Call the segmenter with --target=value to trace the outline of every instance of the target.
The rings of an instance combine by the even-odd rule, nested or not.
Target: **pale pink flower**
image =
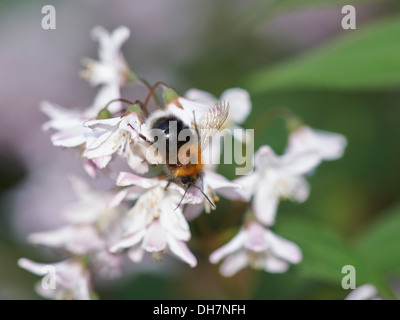
[[[344,299],[347,300],[381,300],[380,296],[379,298],[378,296],[378,292],[375,286],[371,284],[365,284],[351,291],[349,295]]]
[[[347,139],[341,134],[318,130],[313,129],[307,126],[301,126],[293,131],[290,135],[288,146],[286,150],[286,154],[296,154],[313,151],[317,152],[321,155],[321,160],[335,160],[342,157],[347,144]]]
[[[285,154],[281,156],[277,156],[269,146],[263,146],[255,153],[255,169],[251,174],[239,178],[233,181],[243,186],[242,190],[238,190],[231,196],[234,197],[238,193],[243,201],[250,201],[252,196],[255,195],[252,204],[253,210],[258,220],[266,225],[273,225],[275,220],[275,216],[280,199],[288,199],[299,202],[303,202],[308,198],[309,192],[309,187],[304,175],[317,166],[320,162],[321,156],[316,152],[306,152],[298,154]]]
[[[114,196],[114,193],[110,191],[100,191],[93,189],[82,179],[73,175],[69,175],[68,178],[70,180],[72,188],[79,200],[66,206],[62,211],[64,218],[70,223],[78,225],[93,224],[100,230],[108,229],[110,224],[121,212],[122,208],[116,207],[110,208],[109,203],[110,199]]]
[[[100,237],[97,230],[91,225],[71,225],[54,230],[33,233],[28,236],[28,241],[33,244],[38,245],[65,250],[75,255],[83,255],[101,249],[103,246],[103,242]]]
[[[91,130],[83,126],[83,122],[89,119],[85,111],[74,109],[68,109],[46,101],[41,103],[40,109],[51,119],[43,125],[42,129],[46,131],[50,129],[58,131],[52,135],[51,138],[53,145],[58,146],[71,148],[72,147],[76,147],[85,144],[88,138],[92,134]]]
[[[73,259],[63,261],[58,263],[50,264],[43,264],[37,263],[25,258],[21,258],[18,262],[19,266],[37,275],[45,277],[42,281],[38,282],[35,288],[38,294],[46,298],[55,299],[90,300],[90,276],[87,270],[80,261]]]
[[[120,88],[125,85],[133,75],[126,62],[121,51],[122,46],[130,36],[130,30],[124,26],[120,26],[111,33],[99,26],[92,29],[92,37],[99,42],[99,61],[95,61],[91,59],[85,59],[83,62],[86,68],[86,69],[81,72],[82,77],[88,80],[93,85],[103,85],[100,91],[102,95],[111,96],[111,99],[116,99],[121,98]],[[108,107],[109,111],[113,113],[121,110],[122,106],[121,102],[115,102]]]
[[[102,89],[98,92],[92,105],[88,108],[84,110],[68,108],[65,108],[46,101],[41,102],[40,107],[42,111],[51,119],[42,125],[42,129],[45,131],[52,129],[57,132],[50,136],[53,145],[61,147],[74,148],[81,152],[85,146],[87,144],[97,138],[98,133],[83,125],[85,121],[96,118],[97,115],[100,110],[105,107],[108,102],[115,98],[115,97],[112,93]],[[107,155],[89,159],[84,159],[83,165],[86,172],[93,178],[96,176],[98,168],[104,168],[108,164],[111,159],[111,156]]]
[[[87,69],[82,71],[82,76],[88,80],[94,86],[101,84],[113,84],[115,83],[121,86],[125,84],[130,71],[121,51],[122,45],[126,42],[130,35],[130,30],[124,26],[120,26],[110,33],[100,25],[92,29],[91,35],[93,39],[99,42],[99,49],[98,51],[99,61],[95,61],[91,59],[85,59],[84,63]]]
[[[96,133],[96,137],[88,141],[83,156],[88,159],[102,159],[106,160],[97,165],[101,168],[106,167],[113,154],[117,154],[124,158],[132,169],[138,173],[144,173],[148,171],[148,164],[145,160],[142,149],[148,144],[140,138],[139,134],[141,130],[141,122],[138,113],[131,112],[122,116],[113,118],[92,120],[85,122],[84,126],[91,129]]]
[[[273,273],[282,273],[287,271],[289,267],[289,263],[296,264],[302,261],[302,256],[301,251],[296,244],[276,235],[271,231],[265,228],[257,222],[247,222],[232,240],[220,248],[213,252],[210,256],[210,262],[215,264],[224,259],[220,267],[220,273],[226,277],[230,277],[242,269],[248,266],[258,269]]]
[[[124,249],[128,249],[128,255],[132,261],[137,262],[142,260],[144,252],[151,252],[156,259],[160,258],[160,253],[169,251],[193,267],[197,265],[197,260],[188,248],[185,242],[189,241],[191,236],[188,224],[183,215],[181,209],[178,205],[182,200],[182,204],[199,200],[187,195],[182,199],[185,190],[178,186],[172,183],[166,190],[167,181],[155,179],[142,178],[129,173],[121,173],[116,184],[123,185],[134,186],[123,195],[128,196],[131,191],[131,199],[138,197],[135,205],[127,212],[124,224],[124,230],[125,237],[110,248],[111,252],[116,252]]]

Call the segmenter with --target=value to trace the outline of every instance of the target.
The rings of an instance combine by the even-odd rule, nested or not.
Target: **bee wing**
[[[212,107],[203,117],[198,128],[199,130],[199,138],[201,150],[203,150],[208,146],[209,142],[213,137],[220,129],[226,120],[228,116],[229,110],[229,104],[227,100],[223,100]]]

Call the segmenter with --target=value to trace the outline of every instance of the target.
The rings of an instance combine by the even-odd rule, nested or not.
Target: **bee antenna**
[[[196,185],[193,185],[193,187],[194,187],[201,191],[201,192],[204,196],[214,209],[217,207],[215,205],[210,199],[204,192],[201,188]]]
[[[144,135],[136,130],[132,125],[128,123],[128,127],[129,125],[132,129],[133,130],[138,133],[139,137],[145,141],[149,143],[153,143],[151,141],[147,139]]]
[[[188,186],[185,191],[184,194],[181,199],[179,203],[175,209],[173,210],[177,210],[180,206],[182,203],[182,202],[186,195],[190,187],[191,186]]]
[[[152,96],[154,96],[158,87],[167,88],[169,88],[165,85],[166,84],[162,82],[158,82],[151,86],[151,88],[149,84],[145,84],[148,85],[150,88],[150,90],[143,104],[146,109],[148,104]]]

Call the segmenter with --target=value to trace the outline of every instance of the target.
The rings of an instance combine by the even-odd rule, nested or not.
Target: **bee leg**
[[[168,182],[165,188],[164,187],[165,192],[173,181],[171,178],[169,181],[168,179]]]

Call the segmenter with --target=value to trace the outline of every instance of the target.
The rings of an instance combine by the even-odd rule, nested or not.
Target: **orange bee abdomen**
[[[180,163],[178,157],[178,161],[179,165],[177,166],[171,166],[170,168],[174,176],[178,177],[191,176],[197,176],[202,170],[204,166],[202,162],[201,156],[201,152],[200,148],[196,145],[197,146],[190,146],[186,151],[186,156],[189,160],[190,161],[186,164]]]
[[[188,163],[189,164],[179,166],[177,167],[171,168],[171,170],[174,176],[178,177],[191,176],[199,174],[202,170],[204,166],[204,164],[198,163],[200,164],[196,164]]]

